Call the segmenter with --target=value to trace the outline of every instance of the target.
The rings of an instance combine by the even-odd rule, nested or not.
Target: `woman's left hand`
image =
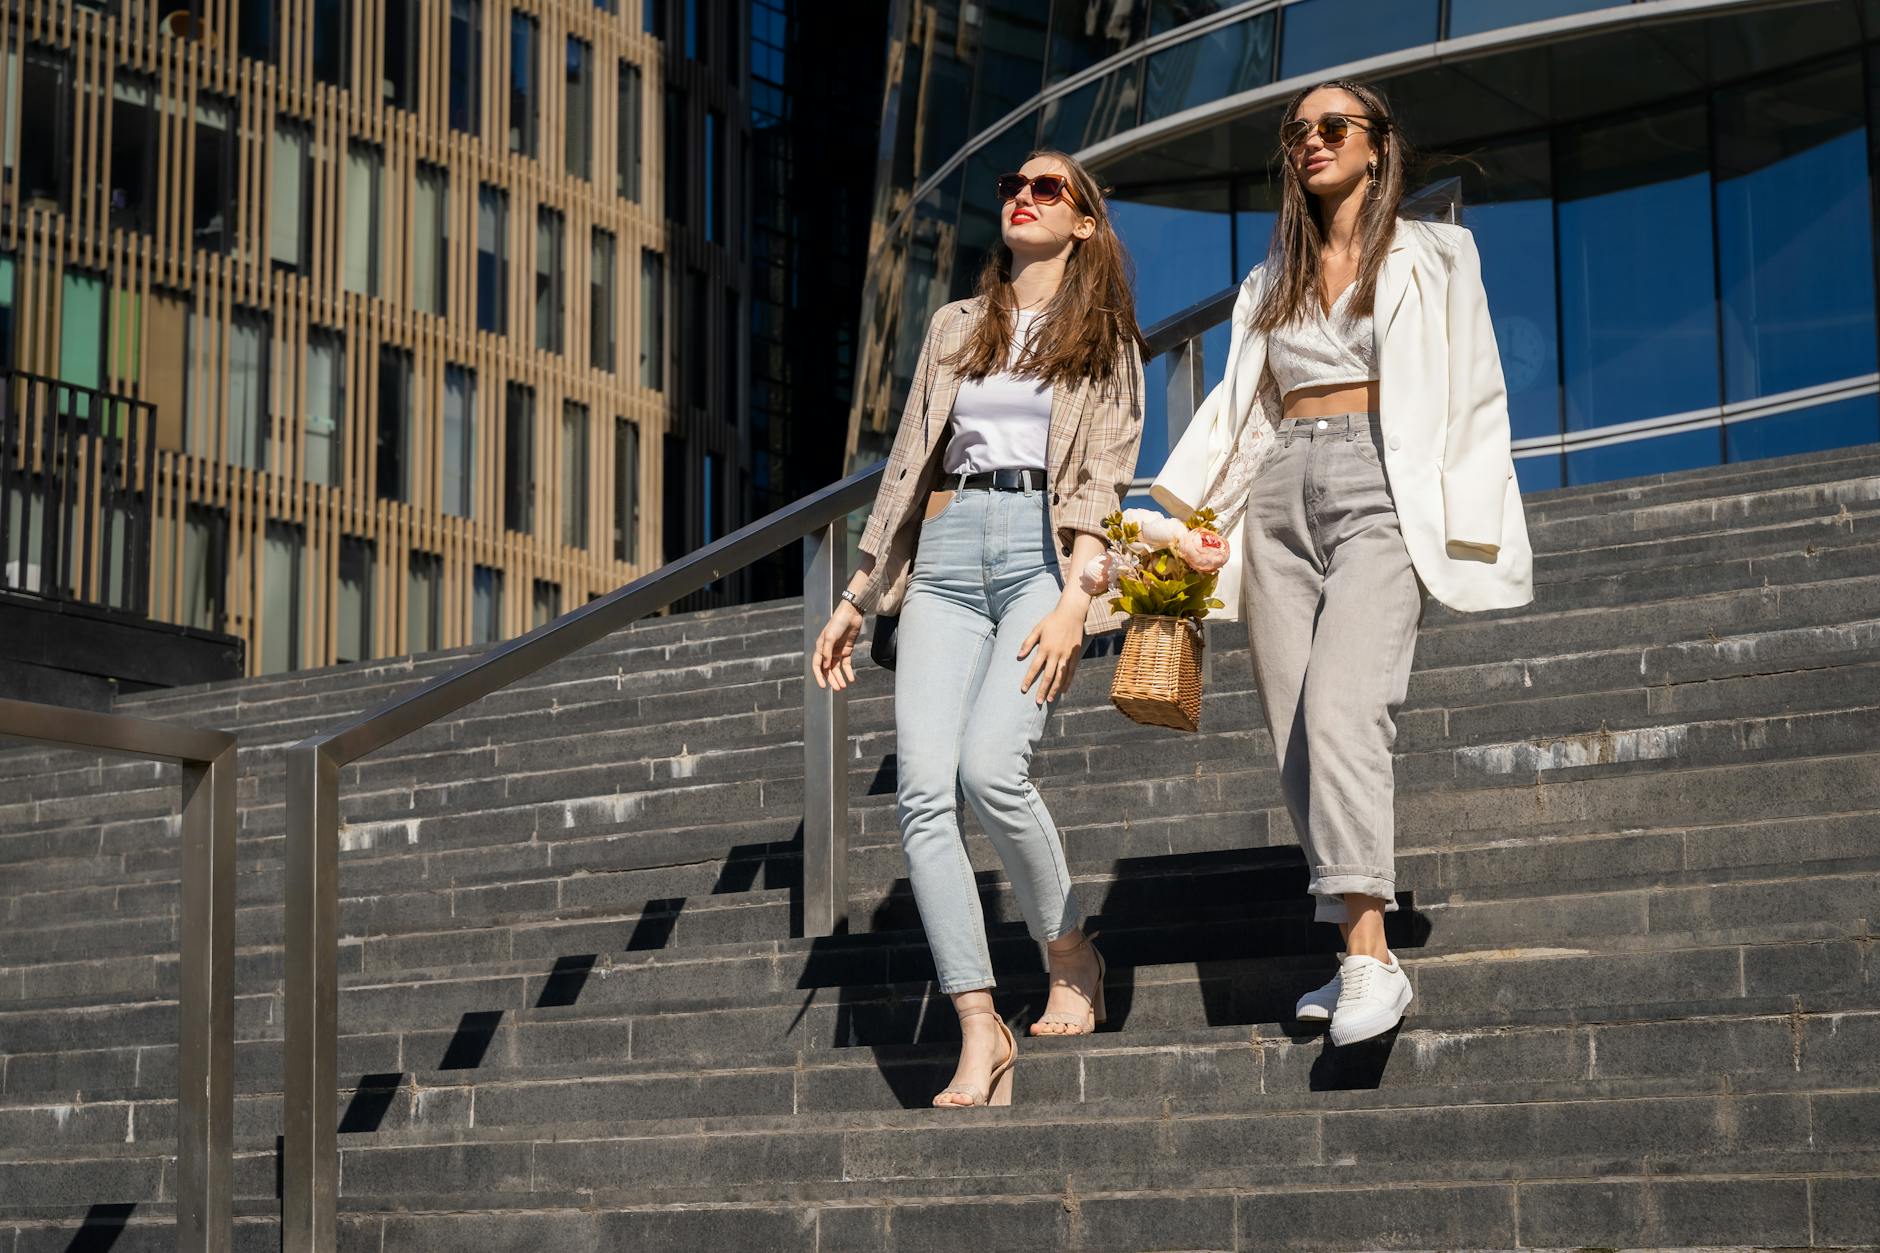
[[[1018,655],[1019,659],[1032,658],[1020,690],[1033,694],[1039,706],[1055,700],[1069,687],[1084,648],[1086,608],[1066,600],[1035,626],[1025,640]]]

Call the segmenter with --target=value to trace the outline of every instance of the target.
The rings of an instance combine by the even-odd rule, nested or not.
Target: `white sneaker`
[[[1329,1020],[1341,994],[1342,982],[1340,975],[1334,975],[1332,979],[1321,987],[1302,996],[1296,1004],[1295,1017],[1299,1022],[1324,1022]]]
[[[1393,954],[1389,964],[1364,956],[1348,956],[1342,961],[1339,978],[1342,987],[1333,1013],[1330,1034],[1334,1045],[1345,1045],[1370,1039],[1389,1031],[1400,1022],[1413,997],[1411,985]]]

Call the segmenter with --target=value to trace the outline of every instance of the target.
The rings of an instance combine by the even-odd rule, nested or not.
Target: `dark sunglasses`
[[[1333,145],[1344,142],[1353,128],[1373,133],[1378,127],[1368,124],[1372,119],[1332,113],[1324,115],[1315,122],[1296,118],[1284,124],[1280,132],[1282,144],[1288,151],[1297,148],[1315,131],[1326,144]]]
[[[1041,205],[1051,205],[1063,198],[1076,205],[1076,198],[1071,193],[1068,179],[1062,175],[1044,174],[1029,178],[1019,173],[1009,173],[998,176],[997,191],[1001,203],[1015,199],[1029,184],[1035,202]]]

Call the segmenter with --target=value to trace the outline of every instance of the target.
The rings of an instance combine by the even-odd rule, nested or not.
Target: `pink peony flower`
[[[1197,573],[1211,573],[1219,570],[1227,563],[1230,551],[1228,542],[1217,533],[1203,529],[1186,531],[1177,546],[1178,555]]]
[[[1080,576],[1079,581],[1081,587],[1085,592],[1094,597],[1111,589],[1115,573],[1115,563],[1112,555],[1106,553],[1091,559]]]

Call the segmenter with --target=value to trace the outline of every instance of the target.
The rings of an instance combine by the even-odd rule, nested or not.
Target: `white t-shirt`
[[[1036,378],[1022,378],[1002,372],[977,380],[964,380],[957,393],[942,465],[948,474],[974,473],[1002,469],[1046,469],[1047,444],[1052,398],[1051,384]],[[1018,311],[1010,364],[1015,364],[1036,318],[1036,311]]]

